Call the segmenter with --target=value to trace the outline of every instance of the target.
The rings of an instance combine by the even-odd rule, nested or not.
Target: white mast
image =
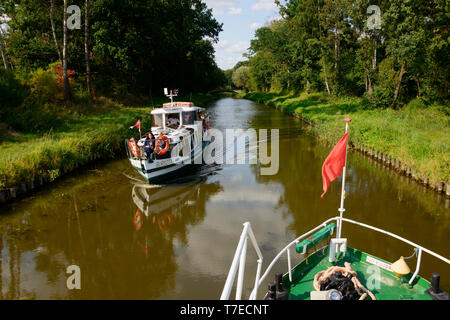
[[[348,138],[347,136],[347,140],[345,152],[345,162],[344,167],[342,173],[342,181],[341,198],[340,207],[338,210],[340,213],[339,224],[337,232],[337,238],[341,238],[343,213],[345,210],[344,206],[345,192],[345,184],[346,170],[347,158],[348,142]],[[346,122],[346,126],[345,133],[348,133],[349,129],[349,124],[351,121],[351,119],[345,117],[344,121]]]
[[[166,88],[164,88],[164,94],[168,97],[170,98],[171,102],[171,107],[174,107],[173,102],[173,97],[176,97],[178,94],[178,89],[172,90],[174,91],[170,90],[170,94],[168,93],[168,89]]]

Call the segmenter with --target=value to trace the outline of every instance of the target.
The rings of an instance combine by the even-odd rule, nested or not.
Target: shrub
[[[40,68],[32,72],[27,80],[25,80],[25,84],[29,87],[30,91],[34,96],[37,99],[43,103],[48,102],[55,103],[63,99],[62,92],[58,85],[57,73],[53,69],[53,65],[50,65],[48,69],[44,70]]]
[[[389,108],[392,103],[393,99],[393,93],[391,89],[386,87],[376,86],[373,91],[372,97],[369,99],[366,92],[364,96],[368,106],[373,109],[378,108],[385,109]]]
[[[13,73],[0,68],[0,117],[1,121],[6,121],[10,113],[16,113],[15,109],[20,106],[24,99],[27,95],[27,91],[15,77]]]

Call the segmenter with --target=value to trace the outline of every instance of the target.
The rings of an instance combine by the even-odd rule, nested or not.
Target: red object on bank
[[[324,162],[322,168],[323,188],[324,192],[321,196],[321,199],[327,191],[329,186],[330,182],[334,180],[340,176],[342,172],[345,165],[346,150],[348,137],[348,133],[346,133],[335,146],[330,153]]]

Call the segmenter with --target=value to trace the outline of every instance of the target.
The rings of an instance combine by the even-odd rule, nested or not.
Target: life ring
[[[134,217],[134,221],[135,227],[137,231],[141,229],[142,225],[142,215],[141,217],[142,213],[138,210],[137,210]]]
[[[128,144],[129,146],[133,155],[134,155],[134,157],[138,158],[138,147],[135,140],[133,139],[135,138],[130,138]]]
[[[167,213],[160,216],[158,216],[157,223],[158,221],[158,226],[160,230],[166,232],[169,228],[171,223],[171,219],[169,215]],[[165,219],[164,220],[161,218],[165,217]]]
[[[164,155],[168,150],[169,145],[168,138],[165,136],[160,136],[162,137],[158,137],[158,138],[156,141],[155,148],[155,152],[159,155]],[[160,146],[160,143],[165,143],[165,145],[162,149],[162,146]]]

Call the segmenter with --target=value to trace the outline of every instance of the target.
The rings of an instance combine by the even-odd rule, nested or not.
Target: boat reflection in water
[[[180,241],[183,245],[187,245],[187,226],[196,224],[202,221],[205,216],[205,205],[210,196],[219,192],[223,188],[217,183],[205,183],[206,177],[201,177],[195,176],[176,181],[177,183],[162,186],[160,185],[148,185],[150,184],[132,179],[132,199],[136,209],[132,218],[136,234],[136,242],[146,256],[151,255],[152,249],[158,251],[160,247],[165,247],[161,240],[172,246],[175,238]]]

